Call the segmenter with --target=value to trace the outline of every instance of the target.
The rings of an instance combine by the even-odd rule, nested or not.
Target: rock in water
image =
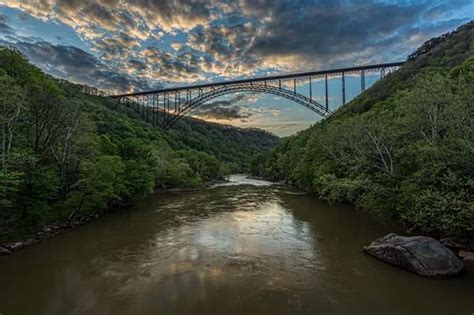
[[[11,251],[8,249],[0,246],[0,256],[4,255],[8,255],[11,254]]]
[[[454,253],[445,247],[438,241],[432,238],[423,236],[406,237],[397,235],[392,233],[378,239],[368,246],[363,248],[365,252],[391,264],[402,267],[423,276],[434,277],[444,277],[454,275],[462,271],[464,267],[463,262],[454,255]]]

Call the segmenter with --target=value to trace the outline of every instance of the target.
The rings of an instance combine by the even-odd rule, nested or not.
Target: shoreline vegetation
[[[343,203],[355,206],[373,215],[398,220],[411,231],[440,238],[451,237],[473,239],[474,233],[474,60],[474,20],[452,32],[427,41],[418,50],[408,57],[408,61],[398,70],[377,81],[372,87],[338,110],[329,118],[293,136],[287,137],[273,150],[255,156],[251,164],[251,174],[272,180],[282,180],[311,193],[331,203]]]
[[[65,233],[80,226],[87,224],[99,218],[109,214],[112,214],[117,211],[124,210],[129,211],[127,210],[133,206],[133,202],[129,204],[117,204],[100,213],[92,212],[73,218],[73,221],[53,222],[44,226],[42,230],[37,232],[22,239],[18,239],[11,242],[0,242],[0,256],[12,254],[17,251],[55,237]],[[216,184],[228,182],[228,179],[222,179],[209,181],[198,188],[172,188],[168,189],[162,188],[156,190],[150,195],[156,195],[168,193],[176,193],[196,191],[210,188]]]

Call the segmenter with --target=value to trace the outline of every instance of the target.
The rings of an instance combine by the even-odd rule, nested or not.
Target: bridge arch
[[[346,104],[346,86],[345,75],[360,76],[360,93],[364,92],[366,88],[366,74],[370,72],[380,72],[379,78],[384,78],[387,69],[389,73],[401,66],[404,62],[393,62],[391,63],[377,64],[327,70],[278,75],[212,83],[208,83],[140,92],[136,92],[110,96],[120,102],[134,107],[136,112],[144,119],[167,129],[193,109],[214,98],[232,93],[243,92],[258,92],[276,95],[293,101],[310,109],[324,118],[329,116],[333,113],[328,107],[329,102],[328,77],[340,77],[342,105]],[[312,78],[322,81],[325,87],[325,107],[313,99]],[[298,82],[305,82],[309,97],[297,92],[297,86]],[[281,86],[283,82],[288,82],[289,80],[293,81],[293,90]]]
[[[315,112],[324,118],[331,115],[332,111],[327,108],[313,99],[301,94],[282,87],[281,86],[277,87],[272,85],[249,83],[242,83],[214,88],[207,92],[198,95],[180,106],[176,112],[165,121],[165,127],[169,128],[180,119],[194,109],[202,105],[206,102],[215,98],[229,94],[241,92],[257,92],[270,94],[286,98],[299,104]]]

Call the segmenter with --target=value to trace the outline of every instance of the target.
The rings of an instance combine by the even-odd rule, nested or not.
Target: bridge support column
[[[141,108],[140,109],[141,105],[141,97],[139,96],[138,95],[135,99],[137,107],[136,110],[137,114],[141,117],[141,110],[140,112]]]
[[[166,93],[164,93],[162,99],[162,106],[163,108],[162,112],[162,116],[161,121],[162,119],[162,125],[164,125],[166,121]]]
[[[328,77],[326,73],[325,78],[325,102],[326,110],[328,110]]]
[[[361,72],[361,92],[364,92],[366,88],[365,85],[365,72],[363,69]]]
[[[180,92],[177,92],[178,98],[178,111],[179,111],[181,103],[181,99]]]
[[[149,103],[148,94],[145,98],[145,102],[146,116],[146,122],[149,122]]]
[[[344,106],[346,102],[345,91],[345,74],[346,73],[342,72],[342,102]]]
[[[153,94],[153,125],[155,125],[155,127],[158,123],[158,100],[159,94]]]
[[[175,92],[174,95],[174,110],[176,113],[177,107],[177,92]]]
[[[139,96],[139,105],[140,103],[139,110],[139,114],[142,119],[144,119],[143,111],[144,97],[145,96],[141,96],[140,98]]]
[[[165,107],[166,105],[165,114],[165,124],[167,124],[169,119],[169,114],[170,102],[170,98],[168,93],[165,94],[166,98],[166,102]]]

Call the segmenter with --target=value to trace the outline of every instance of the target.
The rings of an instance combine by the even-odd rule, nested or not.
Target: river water
[[[202,191],[160,194],[151,197],[129,210],[107,215],[87,225],[0,259],[0,315],[34,314],[310,314],[461,314],[472,315],[474,311],[474,272],[470,271],[457,278],[442,280],[426,279],[379,261],[362,253],[362,247],[386,233],[402,231],[397,225],[377,221],[348,207],[332,206],[285,186],[245,178],[241,176],[231,176],[231,182]]]

